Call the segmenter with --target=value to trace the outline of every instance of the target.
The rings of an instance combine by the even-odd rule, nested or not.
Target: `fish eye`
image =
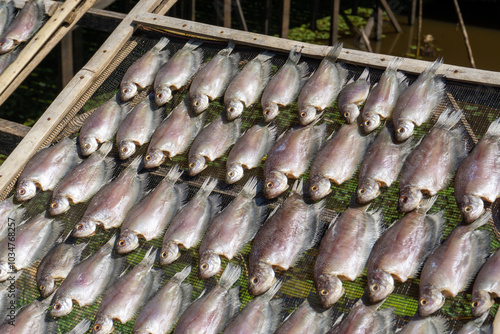
[[[268,182],[266,185],[266,186],[268,189],[272,189],[274,186],[275,185],[271,182]]]
[[[118,245],[122,247],[126,245],[126,244],[125,240],[121,239],[118,243]]]
[[[152,160],[152,156],[150,155],[146,155],[145,158],[146,161],[148,161]]]
[[[472,212],[472,207],[471,206],[467,206],[464,208],[464,212],[468,213]]]
[[[264,115],[266,115],[266,116],[270,114],[270,110],[269,109],[265,109],[267,110],[264,110]]]
[[[255,277],[252,278],[251,281],[253,284],[258,284],[259,282],[259,278],[255,276]]]
[[[51,203],[50,207],[54,209],[58,208],[58,203],[56,202],[52,202],[54,203]]]
[[[235,111],[236,110],[232,107],[230,107],[229,109],[228,107],[228,112],[231,113]]]
[[[84,144],[84,146],[85,149],[90,149],[91,147],[92,146],[88,143]]]
[[[192,162],[190,163],[189,164],[189,168],[193,168],[196,167],[196,163]]]
[[[195,100],[193,104],[196,108],[197,107],[200,105],[200,102],[196,100],[196,102]]]
[[[23,188],[22,188],[18,190],[19,195],[25,195],[26,194],[26,190]]]
[[[76,226],[76,230],[82,230],[83,228],[83,224],[79,223],[81,224],[77,224]]]
[[[406,131],[405,130],[403,127],[399,127],[401,128],[398,128],[397,132],[401,134],[402,134]]]
[[[96,324],[95,326],[94,324],[94,331],[100,331],[101,329],[101,325],[100,324]]]
[[[234,172],[233,171],[229,171],[228,174],[229,177],[233,177],[234,176]]]
[[[210,266],[206,263],[204,263],[199,267],[203,270],[207,270],[209,267]]]
[[[400,200],[401,203],[406,204],[408,201],[408,197],[406,196],[402,196]]]
[[[349,112],[344,112],[344,116],[345,118],[349,117]]]
[[[371,286],[371,290],[374,291],[378,291],[380,287],[379,286],[378,284],[374,284]]]
[[[126,147],[122,147],[121,149],[122,153],[127,153],[128,152],[128,148]]]
[[[122,90],[122,93],[125,94],[129,93],[129,90],[130,89],[126,88]]]
[[[161,253],[161,257],[164,258],[168,257],[167,256],[167,252],[165,251]]]
[[[307,116],[307,112],[301,112],[300,115],[300,117],[305,118]]]
[[[477,301],[473,301],[471,305],[473,309],[474,308],[477,308],[479,306],[479,302]]]
[[[371,125],[371,121],[369,120],[367,120],[364,122],[365,126],[370,126]]]
[[[366,189],[364,188],[360,188],[358,191],[359,194],[362,195],[366,193]]]
[[[163,96],[163,94],[161,93],[159,93],[155,96],[159,99],[161,99]]]
[[[423,306],[426,306],[428,304],[428,300],[424,298],[420,300],[420,304]]]
[[[318,191],[319,189],[320,188],[316,185],[313,185],[311,188],[312,191]]]
[[[329,294],[328,290],[324,289],[323,288],[320,292],[321,295],[324,296],[328,295]]]
[[[57,311],[61,309],[62,307],[63,306],[59,303],[55,303],[57,304],[54,304],[53,309]]]
[[[43,285],[39,286],[39,290],[42,291],[46,290],[45,289],[45,287],[46,286]]]

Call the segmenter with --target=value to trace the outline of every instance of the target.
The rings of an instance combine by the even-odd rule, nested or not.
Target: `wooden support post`
[[[375,40],[379,41],[382,39],[383,29],[383,11],[381,6],[379,5],[381,4],[377,4],[376,13],[376,27]]]
[[[231,27],[231,0],[224,0],[224,7],[223,26],[229,28]]]
[[[196,19],[195,14],[195,4],[196,0],[191,0],[191,16],[190,20],[193,21],[197,20]]]
[[[468,36],[467,32],[461,13],[459,5],[457,0],[454,0],[454,2],[458,17],[459,21],[462,31],[468,54],[469,59],[472,67],[476,69],[476,67],[473,55]]]
[[[332,45],[338,40],[338,30],[339,18],[340,4],[340,0],[334,0],[333,4],[333,8],[332,12],[331,21],[330,35],[329,44]]]
[[[290,6],[291,0],[283,0],[283,9],[282,22],[282,26],[281,37],[284,38],[288,38],[289,29],[290,11]]]
[[[318,14],[319,8],[319,0],[313,0],[312,12],[311,25],[311,30],[315,31],[317,27]]]
[[[422,39],[421,34],[422,25],[423,5],[423,0],[419,0],[419,11],[418,22],[417,39],[417,43],[416,58],[418,58],[420,54],[421,40]]]
[[[417,5],[417,0],[410,0],[411,2],[411,10],[409,11],[408,18],[408,25],[412,26],[413,25],[415,24],[416,15]]]
[[[60,44],[61,50],[61,79],[62,87],[66,86],[67,84],[72,78],[74,74],[73,49],[73,40],[72,31],[69,31],[62,39]]]
[[[238,12],[238,14],[242,27],[242,28],[244,31],[248,31],[247,25],[246,22],[242,8],[240,0],[235,0]]]
[[[264,27],[264,33],[265,35],[269,35],[269,28],[270,22],[272,15],[272,11],[271,0],[266,0],[266,15]]]
[[[386,0],[379,0],[387,14],[388,14],[390,21],[396,31],[396,32],[401,33],[402,31],[402,29],[399,24],[392,10]]]

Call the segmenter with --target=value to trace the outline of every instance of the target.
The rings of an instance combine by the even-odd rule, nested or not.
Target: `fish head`
[[[260,295],[264,293],[269,290],[276,280],[274,271],[271,265],[264,263],[259,263],[252,271],[253,275],[249,276],[249,281],[248,288],[250,294],[255,296]]]
[[[364,204],[374,199],[379,195],[380,191],[380,184],[375,180],[371,178],[366,178],[361,181],[360,182],[357,189],[357,201],[362,204]]]
[[[243,176],[244,172],[243,167],[239,164],[235,163],[231,163],[227,168],[226,177],[226,183],[231,184],[232,184],[240,180]]]
[[[375,130],[380,124],[380,115],[377,113],[369,112],[364,114],[363,119],[363,128],[365,132],[367,134]]]
[[[228,104],[226,108],[226,112],[227,118],[230,121],[235,119],[241,115],[243,111],[244,107],[243,103],[239,100],[231,100]]]
[[[137,234],[130,230],[126,229],[121,231],[120,235],[119,240],[116,245],[115,249],[117,254],[123,254],[128,253],[132,251],[137,248],[139,244],[139,240]]]
[[[89,137],[85,136],[86,137],[79,137],[79,141],[81,152],[83,156],[87,156],[95,152],[98,148],[98,144],[97,140],[93,137]]]
[[[163,265],[167,265],[171,263],[177,259],[180,255],[179,250],[177,243],[171,241],[162,247],[162,251],[160,255],[160,264]]]
[[[73,228],[72,236],[79,238],[90,236],[96,233],[96,222],[93,220],[87,217],[83,217],[81,221],[77,224],[76,225],[74,229]]]
[[[50,204],[49,207],[49,211],[52,216],[61,214],[65,212],[70,208],[70,204],[68,198],[64,196],[56,196]]]
[[[160,107],[167,103],[172,97],[172,93],[170,88],[168,87],[163,87],[156,90],[155,101],[156,105]]]
[[[311,106],[305,106],[299,113],[299,121],[301,125],[307,125],[314,121],[316,117],[317,113],[317,111],[315,107]]]
[[[476,196],[467,194],[462,197],[462,199],[460,207],[462,216],[466,223],[471,223],[477,219],[483,214],[484,210],[484,204],[482,199]]]
[[[265,122],[269,122],[275,118],[279,113],[279,107],[276,103],[272,103],[267,106],[266,107],[263,112],[263,117]]]
[[[204,170],[207,167],[205,157],[201,155],[196,155],[190,159],[188,167],[188,172],[190,176],[194,176],[198,174]]]
[[[445,298],[441,292],[441,291],[435,288],[430,287],[424,287],[420,293],[420,297],[418,309],[419,314],[424,317],[429,315],[439,310],[443,306],[445,302]]]
[[[318,176],[316,177],[312,177],[310,181],[310,185],[309,189],[310,197],[315,201],[319,200],[323,198],[328,195],[331,191],[331,183],[329,179],[322,176]]]
[[[321,305],[325,308],[329,308],[337,302],[345,292],[342,282],[338,277],[334,275],[320,275],[316,281],[316,287],[318,295]]]
[[[0,54],[4,54],[9,52],[14,49],[16,45],[15,44],[14,40],[11,38],[5,37],[7,38],[2,38],[0,41]]]
[[[398,203],[398,210],[404,213],[409,212],[417,208],[420,204],[423,198],[422,192],[415,187],[404,187],[400,192],[400,195]]]
[[[208,96],[204,94],[198,93],[191,97],[191,101],[193,109],[196,114],[199,114],[206,110],[208,106],[209,102],[209,100]]]
[[[347,123],[351,124],[351,123],[355,122],[360,113],[359,110],[358,106],[357,106],[354,104],[347,104],[342,107],[343,113],[343,117],[346,119]]]
[[[265,180],[264,194],[267,199],[271,199],[277,197],[285,191],[288,187],[288,180],[286,176],[282,173],[278,171],[272,171]]]
[[[395,135],[397,141],[400,142],[404,141],[413,135],[414,129],[414,123],[408,120],[402,120],[398,121],[395,127],[396,128]]]
[[[102,315],[97,315],[96,319],[92,328],[92,333],[99,334],[107,334],[112,332],[114,328],[113,320],[110,318],[106,316]]]
[[[21,181],[20,181],[17,188],[16,195],[15,197],[17,201],[25,201],[30,199],[34,197],[36,193],[36,186],[34,182],[30,180],[23,180]]]
[[[10,267],[8,263],[4,261],[0,261],[0,282],[2,282],[8,279],[11,273]]]
[[[394,289],[394,280],[391,274],[381,270],[377,270],[368,276],[367,283],[367,291],[369,298],[371,302],[375,303],[384,299],[391,294]]]
[[[143,165],[144,163],[144,168],[152,168],[160,166],[166,158],[162,150],[153,149],[155,150],[148,150],[148,151],[144,158]]]
[[[474,317],[478,317],[482,315],[490,309],[494,303],[494,300],[489,292],[484,290],[475,290],[473,293],[471,307],[472,313]]]
[[[53,283],[55,283],[53,278],[49,276],[45,277],[43,277],[37,280],[39,290],[42,297],[45,298],[52,294],[54,290],[55,284]]]
[[[61,317],[66,315],[70,313],[72,309],[73,305],[72,299],[71,297],[66,295],[64,296],[58,296],[56,295],[52,306],[50,310],[50,316],[55,317]]]
[[[126,83],[121,84],[120,96],[121,100],[125,102],[131,100],[137,93],[137,87],[136,83],[128,82]]]
[[[199,269],[199,274],[202,279],[206,279],[212,277],[220,271],[221,265],[221,261],[219,255],[215,253],[211,252],[205,252],[201,255]]]
[[[121,141],[119,144],[119,156],[121,160],[124,160],[128,158],[134,154],[136,150],[136,146],[134,142],[130,141]]]

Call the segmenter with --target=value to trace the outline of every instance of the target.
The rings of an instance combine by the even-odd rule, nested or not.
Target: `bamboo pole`
[[[460,25],[462,29],[462,31],[468,54],[469,59],[471,64],[471,67],[476,68],[475,62],[473,56],[472,51],[469,40],[466,28],[463,20],[458,2],[458,0],[454,0],[454,2],[458,17]]]
[[[420,54],[421,41],[422,37],[421,38],[422,23],[423,5],[423,0],[419,0],[419,11],[418,24],[417,39],[417,43],[416,58],[418,58]]]

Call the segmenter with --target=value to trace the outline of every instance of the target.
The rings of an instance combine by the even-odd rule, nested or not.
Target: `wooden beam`
[[[401,33],[402,31],[402,29],[397,20],[397,19],[392,11],[392,10],[386,0],[379,0],[389,17],[391,23],[396,31],[396,32]]]
[[[416,14],[417,0],[411,0],[411,9],[409,13],[408,20],[408,25],[412,26],[413,25],[415,24]]]
[[[27,126],[17,123],[3,119],[0,119],[0,141],[3,145],[0,145],[0,154],[9,155],[15,148],[19,143],[27,134],[31,128]]]
[[[288,38],[289,29],[290,15],[290,10],[291,0],[283,0],[283,5],[282,24],[281,37],[284,38]]]
[[[84,15],[78,23],[78,25],[84,27],[91,28],[95,30],[107,32],[113,32],[120,23],[126,16],[126,14],[119,13],[106,10],[91,8]]]
[[[62,38],[60,46],[61,50],[61,79],[62,87],[66,86],[66,85],[72,78],[74,74],[73,51],[73,44],[72,31],[70,31]]]
[[[270,22],[272,17],[272,1],[270,0],[266,0],[266,13],[264,25],[264,33],[265,35],[269,35]]]
[[[246,22],[242,8],[240,0],[235,0],[236,5],[238,13],[238,16],[242,25],[242,27],[244,31],[248,31],[247,25]]]
[[[340,0],[334,0],[333,2],[333,6],[331,20],[331,22],[329,44],[332,45],[338,40],[338,32],[339,18],[340,4]]]
[[[231,0],[224,0],[223,23],[224,21],[223,26],[229,28],[231,27]]]
[[[375,36],[375,40],[379,41],[382,39],[383,29],[383,12],[382,7],[378,4],[377,3],[376,16],[376,25]]]

